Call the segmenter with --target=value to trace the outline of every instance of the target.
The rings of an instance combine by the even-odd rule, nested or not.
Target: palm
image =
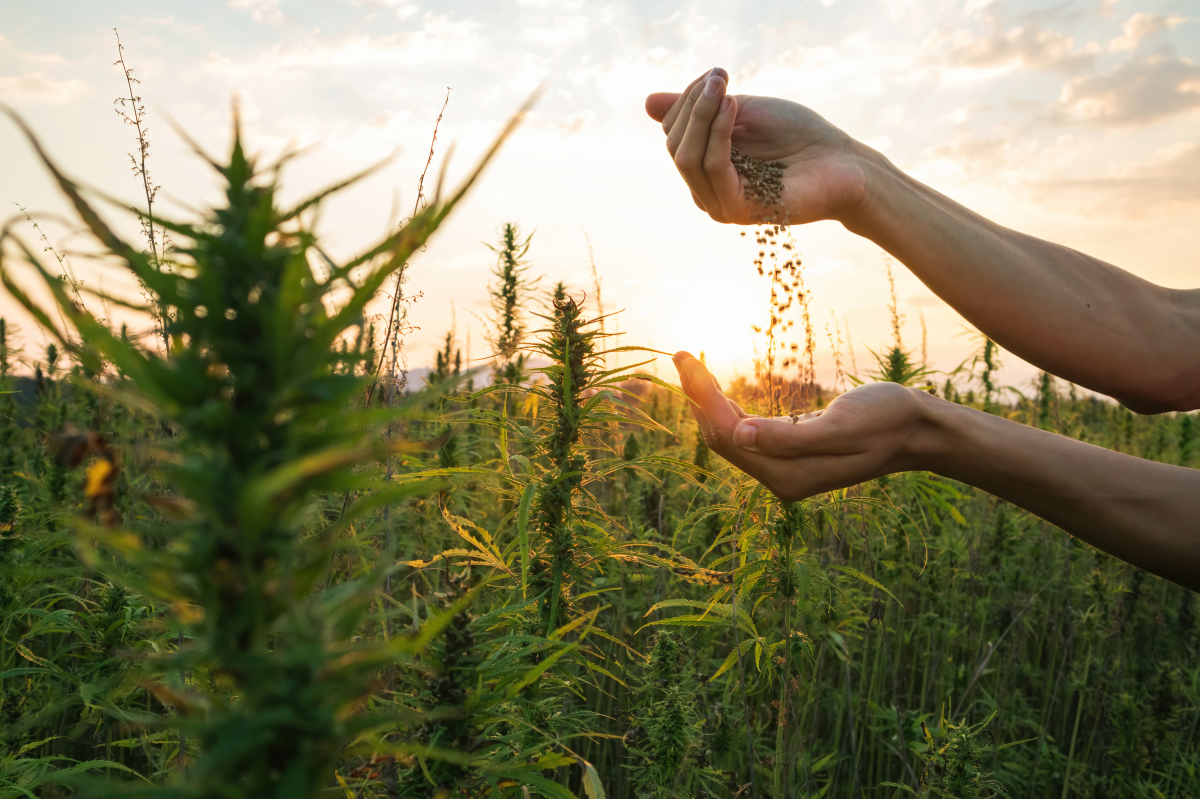
[[[784,429],[786,433],[796,432],[795,450],[782,452],[755,463],[757,474],[775,493],[788,499],[795,499],[856,484],[896,470],[906,464],[896,462],[896,454],[902,450],[917,409],[908,390],[893,383],[875,383],[856,388],[836,398],[823,412],[797,424],[816,426],[811,430]],[[786,436],[780,439],[786,449],[788,440]]]
[[[785,164],[783,179],[783,200],[790,222],[803,223],[837,217],[860,198],[863,177],[860,169],[853,164],[848,152],[852,141],[846,134],[806,107],[789,101],[768,97],[737,95],[737,114],[732,134],[732,145],[748,155],[768,161],[778,160]],[[747,222],[755,209],[742,202],[747,219],[734,221]]]

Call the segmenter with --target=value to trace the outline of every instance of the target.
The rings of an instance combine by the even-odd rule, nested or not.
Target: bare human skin
[[[996,225],[904,174],[881,154],[859,143],[804,106],[780,99],[726,95],[727,72],[714,68],[681,92],[649,95],[646,112],[663,125],[669,151],[697,206],[721,223],[752,224],[759,209],[748,207],[730,157],[731,145],[759,159],[784,161],[783,200],[791,224],[831,219],[880,245],[907,266],[923,283],[1001,346],[1048,372],[1114,398],[1140,413],[1200,408],[1200,291],[1167,290],[1088,255]],[[866,385],[841,395],[825,410],[795,423],[749,417],[725,396],[701,362],[682,351],[674,359],[709,447],[786,499],[798,499],[896,472],[923,469],[979,487],[1028,510],[1097,547],[1193,590],[1200,590],[1200,471],[1141,460],[995,417],[893,384]]]

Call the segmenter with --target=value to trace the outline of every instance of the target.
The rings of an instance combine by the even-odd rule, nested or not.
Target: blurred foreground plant
[[[437,633],[441,625],[427,623],[419,636],[374,643],[350,640],[368,610],[385,567],[321,593],[311,590],[355,521],[384,504],[444,486],[436,480],[384,481],[374,468],[350,470],[405,446],[379,443],[375,432],[397,412],[347,412],[364,386],[357,367],[368,357],[365,347],[336,346],[364,326],[365,304],[439,226],[521,118],[515,115],[461,189],[444,201],[440,195],[404,227],[346,263],[337,264],[318,247],[310,222],[321,200],[372,171],[347,179],[287,209],[277,203],[280,170],[289,156],[263,168],[244,150],[236,114],[232,152],[224,164],[202,154],[224,182],[224,200],[200,223],[154,221],[177,238],[170,268],[121,239],[88,203],[78,185],[58,171],[24,123],[13,115],[91,233],[148,289],[152,303],[143,307],[111,296],[103,299],[148,314],[161,307],[171,352],[164,358],[115,333],[77,305],[27,246],[3,230],[0,246],[11,242],[43,279],[62,315],[79,335],[70,336],[14,281],[10,265],[0,259],[0,277],[11,294],[94,375],[110,362],[124,378],[90,384],[94,391],[138,409],[169,426],[174,436],[172,451],[160,454],[159,470],[174,493],[148,499],[178,523],[167,547],[131,531],[76,522],[80,555],[138,592],[169,602],[192,641],[172,656],[147,663],[141,680],[165,704],[172,707],[200,754],[176,783],[143,789],[158,796],[307,798],[329,784],[336,752],[347,740],[366,739],[387,720],[364,706],[378,672]],[[365,498],[311,536],[304,523],[313,492],[354,489]],[[130,729],[162,727],[167,720],[150,712],[125,716]],[[89,469],[89,480],[111,492],[110,463]],[[187,671],[194,677],[190,686],[164,682],[164,674]],[[90,794],[129,793],[130,786],[92,786]]]

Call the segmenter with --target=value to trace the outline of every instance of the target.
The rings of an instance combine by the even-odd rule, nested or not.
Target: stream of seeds
[[[744,179],[743,188],[745,198],[763,208],[765,218],[765,212],[775,206],[782,208],[782,178],[785,165],[781,160],[768,162],[748,155],[735,148],[731,148],[731,160],[735,168]],[[777,212],[774,217],[779,217]]]

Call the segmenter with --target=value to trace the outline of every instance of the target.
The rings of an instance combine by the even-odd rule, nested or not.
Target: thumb
[[[732,431],[732,443],[737,447],[772,457],[787,458],[830,453],[834,444],[835,432],[830,424],[821,418],[821,410],[798,418],[794,423],[791,419],[770,419],[754,418],[741,420]]]
[[[647,96],[645,103],[645,109],[648,115],[657,122],[662,122],[668,112],[678,99],[681,93],[673,92],[657,92]]]

